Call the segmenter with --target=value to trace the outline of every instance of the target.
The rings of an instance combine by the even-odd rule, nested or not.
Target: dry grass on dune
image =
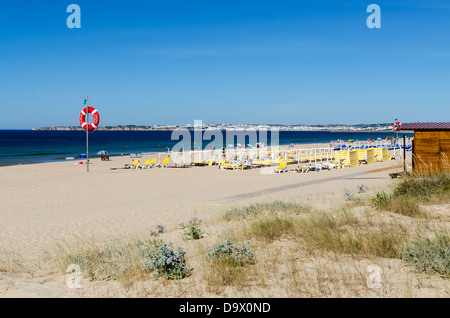
[[[118,281],[125,290],[124,294],[142,297],[382,297],[408,297],[428,295],[449,297],[448,276],[450,269],[449,223],[428,211],[426,217],[414,212],[415,205],[409,206],[407,200],[414,197],[418,205],[439,202],[448,202],[448,175],[429,179],[406,178],[397,183],[386,201],[367,200],[354,205],[350,204],[333,211],[322,211],[294,202],[277,201],[253,204],[224,211],[221,218],[214,222],[193,224],[196,232],[213,234],[183,240],[183,229],[154,234],[141,238],[122,238],[101,243],[92,238],[61,243],[56,250],[49,252],[46,259],[48,263],[58,267],[65,276],[68,265],[78,264],[86,280],[108,284]],[[383,285],[377,290],[367,288],[367,266],[371,264],[380,264],[383,271]],[[10,254],[0,265],[0,271],[20,270],[19,258]]]
[[[446,173],[440,173],[442,174],[408,175],[396,184],[391,194],[384,192],[379,192],[371,200],[374,206],[381,210],[389,211],[395,213],[412,217],[426,218],[427,214],[422,205],[429,205],[450,203],[450,174]]]
[[[408,245],[417,240],[423,239],[416,229],[408,228],[400,222],[386,221],[342,211],[331,213],[316,211],[299,214],[279,211],[264,213],[245,221],[227,221],[223,224],[224,230],[219,237],[210,237],[206,240],[184,242],[187,255],[187,265],[193,269],[192,274],[182,285],[176,281],[168,281],[164,278],[154,279],[147,267],[143,266],[148,260],[139,245],[114,242],[100,249],[82,247],[78,253],[64,253],[62,268],[72,262],[78,263],[91,279],[121,281],[126,288],[132,287],[136,282],[147,281],[153,286],[154,296],[160,295],[154,284],[163,284],[167,294],[179,296],[181,285],[194,287],[185,296],[240,296],[297,297],[321,297],[325,296],[348,297],[371,295],[366,286],[366,267],[368,263],[397,259],[400,263],[402,247]],[[227,249],[233,252],[212,260],[206,256],[213,251],[219,254]],[[240,253],[245,257],[251,254],[251,261],[236,261],[235,255]],[[374,295],[389,295],[389,289]],[[407,282],[402,282],[397,288],[404,288]]]
[[[1,240],[0,253],[0,273],[4,273],[10,275],[25,274],[32,277],[34,273],[39,267],[35,264],[29,264],[24,258],[21,253],[20,247],[16,244],[2,238]]]
[[[0,273],[16,274],[22,272],[27,272],[28,270],[26,269],[25,262],[22,256],[13,249],[1,248],[0,251]]]
[[[265,242],[272,242],[280,238],[285,238],[300,244],[310,251],[318,250],[344,254],[394,258],[398,256],[398,248],[407,236],[407,231],[401,224],[380,223],[372,226],[351,215],[333,215],[323,212],[317,212],[302,218],[287,218],[281,217],[267,218],[255,221],[246,231],[244,236]]]
[[[402,259],[411,263],[405,256],[405,249],[415,242],[422,242],[427,236],[440,235],[432,232],[427,233],[423,231],[424,220],[408,219],[409,223],[397,218],[382,217],[376,212],[372,215],[360,215],[344,210],[331,213],[311,210],[302,214],[284,213],[283,208],[276,213],[267,213],[267,209],[238,227],[232,226],[225,235],[235,242],[250,242],[255,252],[255,264],[244,269],[220,268],[209,269],[208,277],[209,290],[221,290],[223,282],[240,289],[244,286],[250,286],[254,289],[265,290],[268,295],[280,295],[292,297],[355,296],[373,295],[367,288],[367,280],[366,266],[372,262],[385,262],[403,265]],[[445,276],[450,265],[441,255],[448,252],[448,233],[445,239],[441,239],[434,252],[435,261],[418,260],[419,264],[434,274],[434,268],[439,267]],[[411,296],[411,278],[400,283],[394,281],[397,274],[394,270],[389,279],[394,280],[384,285],[386,289],[375,295],[396,296]],[[389,284],[409,291],[402,294],[394,293],[388,288]],[[233,210],[233,214],[237,216],[245,214],[249,207],[244,207],[242,211]],[[448,229],[448,224],[443,224],[440,230]],[[277,283],[278,289],[274,291],[272,285]],[[426,259],[426,255],[420,255],[420,251],[416,254]],[[448,289],[443,291],[449,296]],[[228,210],[225,215],[230,215]]]
[[[79,265],[83,275],[91,281],[106,281],[113,280],[121,282],[126,286],[130,286],[133,282],[143,278],[149,273],[145,266],[145,249],[141,247],[139,241],[120,240],[116,240],[103,244],[99,244],[93,240],[82,240],[80,239],[72,242],[64,242],[59,244],[56,251],[47,259],[58,266],[62,272],[65,272],[69,265],[74,264]]]

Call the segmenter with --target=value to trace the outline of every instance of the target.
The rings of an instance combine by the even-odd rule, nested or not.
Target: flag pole
[[[86,136],[86,162],[87,172],[89,172],[89,150],[88,143],[89,125],[89,111],[88,100],[88,96],[86,99]]]

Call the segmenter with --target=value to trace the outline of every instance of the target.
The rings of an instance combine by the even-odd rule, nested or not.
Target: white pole
[[[89,109],[88,96],[86,99],[86,125],[87,123],[86,130],[86,160],[87,158],[86,162],[87,172],[89,172],[89,152],[88,143],[89,125]]]

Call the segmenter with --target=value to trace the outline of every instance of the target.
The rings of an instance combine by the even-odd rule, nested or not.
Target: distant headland
[[[237,130],[250,129],[272,129],[272,130],[276,129],[282,131],[312,131],[363,132],[367,131],[370,132],[387,132],[392,131],[392,123],[384,123],[380,124],[360,124],[352,125],[332,124],[310,125],[303,124],[295,125],[267,125],[245,124],[202,124],[200,127],[192,124],[184,125],[128,125],[106,126],[99,126],[96,130],[113,131],[169,131],[177,129],[187,129],[192,130],[195,128],[200,128],[203,130],[220,130],[233,129]],[[44,127],[34,128],[31,130],[82,130],[81,126],[54,126],[50,127]]]

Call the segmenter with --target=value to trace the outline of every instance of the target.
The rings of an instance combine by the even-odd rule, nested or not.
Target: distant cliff
[[[281,131],[335,131],[340,132],[344,131],[349,132],[371,132],[382,131],[386,132],[393,131],[392,124],[387,123],[385,124],[369,124],[347,125],[269,125],[223,124],[204,124],[200,127],[192,125],[176,126],[178,125],[157,125],[153,126],[137,125],[100,126],[96,130],[113,131],[162,131],[169,131],[182,128],[191,130],[195,128],[224,130],[227,129],[235,129],[239,130],[248,129],[277,129]],[[54,126],[48,127],[33,128],[33,130],[57,130],[61,131],[82,130],[81,126]]]
[[[120,125],[118,126],[100,126],[96,129],[98,130],[113,131],[136,131],[159,130],[172,130],[178,127],[175,126],[171,127],[159,127],[147,126],[125,125]],[[46,127],[34,128],[31,130],[45,130],[47,131],[52,130],[65,131],[69,131],[84,130],[79,126],[53,126],[51,127]]]

